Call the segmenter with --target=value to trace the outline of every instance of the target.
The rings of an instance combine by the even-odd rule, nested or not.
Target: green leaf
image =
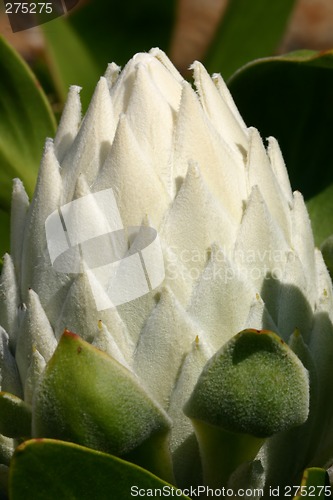
[[[8,490],[8,484],[9,470],[8,466],[4,465],[5,464],[0,464],[0,500],[7,500],[8,498],[7,494]]]
[[[5,435],[5,436],[18,438],[31,436],[31,419],[32,421],[31,409],[27,404],[15,395],[5,392],[0,392],[0,433]]]
[[[211,486],[216,486],[220,483],[226,485],[229,475],[243,462],[253,460],[263,443],[265,438],[281,431],[301,424],[307,419],[309,406],[309,384],[307,372],[301,362],[284,341],[272,332],[248,329],[239,333],[223,346],[206,364],[184,409],[185,414],[192,420],[200,447],[205,481]]]
[[[242,432],[261,437],[266,437],[291,427],[299,425],[307,420],[309,405],[309,386],[308,375],[302,363],[283,340],[272,332],[248,329],[239,333],[223,346],[206,364],[189,400],[184,409],[189,417],[218,426],[233,432]]]
[[[46,43],[46,49],[47,63],[50,71],[61,102],[65,102],[70,85],[77,85],[83,87],[81,95],[80,93],[83,110],[86,110],[101,73],[94,60],[92,54],[86,46],[84,42],[77,33],[71,26],[65,18],[60,17],[50,23],[44,24],[42,28]]]
[[[163,495],[154,492],[156,490],[164,492],[168,491],[170,496],[176,496],[174,487],[158,478],[147,471],[137,466],[107,454],[91,450],[74,444],[46,439],[28,441],[18,447],[12,460],[10,474],[10,500],[46,500],[71,499],[89,500],[93,499],[106,500],[113,498],[120,500],[128,500],[131,496],[131,487],[133,487],[132,493],[141,490],[141,496],[154,498]],[[177,494],[178,498],[187,499],[184,495]]]
[[[237,105],[247,125],[257,127],[263,137],[275,136],[278,140],[284,156],[293,189],[301,191],[307,201],[315,237],[315,241],[318,246],[333,232],[333,205],[332,200],[333,172],[331,158],[331,132],[333,128],[333,101],[332,97],[333,79],[333,50],[324,52],[302,51],[283,56],[254,61],[235,73],[229,82],[230,89]]]
[[[20,57],[4,40],[0,37],[0,72],[1,76],[0,83],[0,209],[9,210],[12,190],[12,179],[17,176],[24,182],[27,192],[32,195],[46,136],[52,137],[55,132],[55,120],[47,100],[32,72]]]
[[[304,471],[302,479],[301,484],[297,493],[293,500],[296,500],[306,498],[311,498],[315,500],[323,500],[327,498],[331,497],[331,488],[329,485],[328,474],[324,469],[316,468],[309,468]]]
[[[192,422],[199,445],[202,467],[204,483],[213,488],[226,487],[231,475],[241,464],[249,463],[254,459],[265,442],[265,439],[256,437],[243,433],[230,432],[220,427],[192,418]]]
[[[88,2],[70,16],[69,21],[79,35],[91,50],[101,72],[105,71],[107,63],[114,62],[122,66],[136,53],[142,51],[148,51],[153,47],[157,46],[166,51],[169,47],[174,21],[176,0],[140,0],[128,0],[124,2],[110,2],[110,0],[96,0]]]
[[[272,55],[276,50],[284,32],[290,14],[295,4],[295,0],[280,0],[276,2],[267,2],[267,0],[229,0],[227,11],[223,17],[216,36],[205,60],[205,67],[212,72],[220,71],[226,79],[242,65],[257,58]]]
[[[325,261],[327,266],[332,269],[333,262],[331,262],[332,254],[330,257],[328,253],[328,244],[327,240],[333,233],[333,183],[317,195],[312,198],[307,202],[307,206],[311,220],[312,226],[314,228],[315,238],[315,243],[319,246],[324,246],[326,240],[326,251],[324,254]]]
[[[73,442],[122,457],[141,465],[162,477],[172,480],[172,469],[167,440],[170,422],[166,414],[146,393],[134,375],[111,357],[89,344],[73,333],[65,331],[54,354],[48,364],[36,391],[33,412],[33,437],[49,437]]]

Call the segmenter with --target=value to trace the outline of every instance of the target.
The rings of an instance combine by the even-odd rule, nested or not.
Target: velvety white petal
[[[278,328],[269,313],[264,302],[258,293],[257,293],[255,298],[250,307],[248,316],[244,324],[244,329],[269,330],[279,334]]]
[[[170,395],[174,386],[181,363],[183,358],[190,350],[191,345],[199,331],[191,321],[170,290],[164,289],[161,295],[160,301],[149,318],[141,333],[137,347],[134,354],[134,370],[143,381],[148,390],[153,396],[164,408],[168,407]]]
[[[283,272],[286,262],[286,253],[289,249],[288,245],[280,228],[270,213],[258,187],[254,186],[246,206],[243,218],[238,232],[234,255],[235,261],[242,271],[244,278],[252,282],[257,291],[263,298],[274,321],[275,319],[274,312],[271,308],[273,304],[276,304],[275,287],[273,275]],[[265,288],[266,293],[263,293],[262,288]],[[268,279],[272,275],[273,281]],[[270,291],[270,285],[274,288]]]
[[[45,368],[46,364],[44,357],[40,353],[37,348],[33,348],[31,355],[30,364],[26,373],[24,384],[24,399],[26,403],[32,405],[35,387],[36,387]]]
[[[10,349],[9,344],[9,338],[7,333],[0,325],[0,390],[14,394],[19,397],[22,397],[23,395],[21,382],[15,359]]]
[[[18,179],[14,179],[13,184],[13,188],[11,209],[10,242],[11,254],[15,267],[16,276],[19,277],[21,273],[21,267],[22,253],[24,229],[27,214],[29,206],[29,199],[27,195],[22,182]]]
[[[38,294],[52,325],[58,316],[71,279],[63,273],[57,273],[52,266],[47,245],[45,223],[48,216],[59,207],[62,191],[62,183],[59,164],[55,156],[53,142],[47,139],[41,164],[35,193],[27,214],[23,237],[23,256],[20,280],[20,284],[22,300],[27,301],[28,288],[33,288]],[[22,206],[22,215],[24,210]]]
[[[100,190],[92,192],[84,175],[80,175],[77,180],[74,195],[74,203],[61,208],[69,239],[72,245],[81,244],[81,254],[83,260],[91,258],[93,260],[92,265],[87,267],[97,267],[97,261],[101,260],[98,254],[101,254],[103,250],[103,239],[112,233],[123,229],[123,225],[116,202],[113,191]],[[124,243],[119,251],[127,249]],[[120,238],[116,241],[120,244]],[[109,264],[107,260],[104,264]]]
[[[8,332],[10,341],[10,347],[14,350],[16,343],[16,336],[18,325],[18,316],[17,312],[20,301],[19,292],[16,280],[14,265],[11,258],[8,254],[5,254],[3,261],[3,267],[0,279],[0,325]]]
[[[178,71],[171,61],[166,55],[165,52],[160,49],[156,47],[151,49],[150,48],[149,54],[152,56],[162,64],[169,72],[173,78],[177,81],[181,83],[184,80],[182,76]],[[161,84],[164,88],[165,83],[164,82],[164,74],[161,80]],[[176,90],[174,94],[177,94]],[[175,105],[176,107],[176,102]]]
[[[19,305],[17,312],[18,322],[19,329],[24,319],[26,312],[26,310],[27,308],[25,303],[21,302]]]
[[[84,174],[79,174],[76,181],[75,188],[73,196],[73,200],[75,200],[81,198],[81,197],[90,195],[92,192],[86,178]],[[90,205],[94,204],[95,209],[97,209],[97,205],[93,203],[93,198],[91,198],[91,202],[89,202],[89,207],[90,209]],[[101,215],[100,213],[97,215]]]
[[[111,187],[114,193],[124,226],[131,226],[140,225],[143,214],[149,214],[154,225],[158,226],[170,202],[170,199],[161,181],[152,166],[152,162],[148,161],[138,144],[136,139],[125,115],[120,117],[114,140],[111,150],[93,187],[94,192]]]
[[[170,445],[173,452],[179,448],[193,432],[193,427],[190,421],[183,412],[183,407],[189,398],[205,364],[215,352],[205,341],[204,331],[202,336],[200,335],[192,342],[191,349],[184,359],[180,369],[174,389],[172,393],[168,412],[173,421]],[[186,455],[186,448],[183,453]]]
[[[150,76],[149,69],[145,63],[138,63],[135,68],[135,73],[133,86],[127,107],[125,113],[127,118],[128,124],[135,136],[138,145],[145,162],[150,164],[166,188],[171,184],[170,171],[168,164],[172,142],[173,127],[174,125],[173,110],[168,101],[163,99],[159,88]]]
[[[81,273],[77,275],[69,289],[55,328],[55,335],[58,340],[65,330],[65,328],[81,336],[84,340],[92,342],[94,338],[95,333],[99,320],[103,318],[104,311],[97,311],[96,304],[91,286],[87,276],[82,269]]]
[[[184,81],[181,103],[176,120],[171,162],[173,170],[174,186],[175,191],[180,177],[185,177],[189,162],[197,163],[207,184],[212,192],[235,220],[239,223],[242,213],[242,201],[246,196],[245,179],[243,173],[243,161],[238,159],[234,154],[229,144],[222,139],[211,126],[200,105],[199,99],[190,85]]]
[[[45,228],[45,222],[47,218],[52,212],[58,208],[62,191],[62,184],[58,162],[55,156],[53,142],[48,139],[46,142],[34,196],[30,205],[24,232],[23,252],[24,258],[22,262],[21,291],[23,300],[26,300],[28,287],[32,287],[46,299],[43,288],[49,286],[48,281],[53,281],[53,279],[46,280],[42,274],[50,269],[52,271],[51,264],[47,247]],[[52,283],[53,293],[59,287]]]
[[[107,81],[109,89],[109,91],[117,80],[121,69],[122,68],[113,62],[107,65],[107,69],[104,75]]]
[[[41,266],[37,268],[32,285],[38,292],[39,297],[45,312],[53,329],[55,329],[65,298],[72,283],[73,278],[63,273],[56,272],[53,267],[50,265],[46,267]]]
[[[80,87],[74,85],[70,87],[66,102],[62,114],[55,138],[54,139],[55,152],[59,162],[62,161],[66,153],[71,146],[78,132],[81,120],[81,112]]]
[[[316,277],[315,256],[314,251],[315,249],[313,236],[310,219],[305,205],[303,197],[297,190],[294,194],[294,203],[291,215],[292,229],[292,245],[301,261],[305,272],[305,276],[308,282],[308,287],[311,294],[311,306],[316,301]]]
[[[216,240],[227,249],[232,248],[235,240],[236,232],[236,227],[230,219],[228,215],[214,198],[205,184],[197,167],[190,164],[187,175],[177,196],[170,210],[167,214],[160,231],[161,238],[170,246],[187,268],[191,270],[191,281],[196,281],[204,267],[205,259],[198,259],[197,255],[205,256],[207,248]],[[186,260],[181,257],[185,254],[195,257]]]
[[[118,347],[125,362],[120,361],[123,365],[124,363],[128,366],[131,366],[133,357],[133,353],[135,348],[135,344],[132,339],[128,331],[127,327],[123,321],[120,316],[117,308],[111,308],[104,311],[102,315],[103,319],[102,323],[103,329],[103,335],[107,336],[106,332],[110,335]],[[94,342],[96,342],[96,333],[95,335]],[[96,344],[97,348],[99,346]],[[100,326],[100,323],[97,324]],[[101,332],[100,327],[99,330]]]
[[[288,255],[286,266],[281,280],[278,307],[278,317],[277,324],[282,337],[287,340],[294,330],[298,329],[306,340],[308,340],[312,328],[313,316],[313,311],[309,299],[308,289],[305,275],[305,271],[298,256],[291,251]]]
[[[32,361],[33,352],[37,349],[46,362],[50,359],[57,345],[57,342],[52,328],[41,304],[38,296],[33,290],[29,290],[28,299],[25,314],[19,329],[17,339],[17,345],[15,354],[15,358],[17,363],[22,381],[25,381],[29,367]]]
[[[202,107],[216,129],[233,150],[235,156],[242,158],[243,156],[240,148],[247,149],[247,135],[234,116],[227,103],[222,99],[215,86],[211,78],[202,64],[196,61],[189,68],[193,70],[194,82],[199,94]]]
[[[177,298],[177,299],[184,307],[189,300],[192,292],[192,288],[193,278],[191,274],[191,270],[181,261],[187,262],[191,257],[191,253],[182,252],[178,258],[177,254],[171,248],[162,244],[163,249],[165,273],[164,285],[170,288]],[[205,260],[206,260],[205,256],[199,256]]]
[[[229,260],[228,256],[219,246],[214,246],[210,260],[200,278],[197,286],[194,291],[192,299],[188,311],[190,315],[200,326],[205,333],[205,339],[217,350],[234,335],[246,327],[245,321],[248,315],[251,304],[255,297],[255,292],[251,287],[250,283]]]
[[[110,333],[105,324],[99,320],[98,325],[92,345],[96,347],[106,353],[128,369],[128,370],[132,370],[130,366],[127,360],[124,356],[124,349],[121,350],[115,340],[114,330]]]
[[[111,146],[115,132],[116,124],[114,117],[110,95],[107,83],[105,78],[101,77],[96,88],[87,112],[82,122],[78,133],[71,147],[68,151],[62,163],[62,176],[65,188],[63,202],[71,201],[73,195],[76,178],[80,173],[84,174],[89,184],[93,182],[99,170],[103,164]]]
[[[276,177],[285,197],[289,203],[291,207],[293,203],[293,196],[287,169],[283,158],[282,153],[277,140],[273,137],[268,137],[268,146],[267,151],[270,161],[271,165]]]
[[[135,84],[137,67],[140,65],[145,67],[150,81],[153,86],[154,92],[160,96],[160,100],[167,102],[174,111],[177,111],[179,104],[181,92],[181,87],[179,81],[174,75],[176,70],[170,71],[168,65],[166,56],[161,51],[157,51],[158,57],[151,54],[139,53],[134,56],[126,65],[119,76],[111,91],[111,95],[115,111],[115,116],[118,117],[122,113],[126,113]],[[163,59],[162,64],[159,59]]]
[[[130,338],[134,345],[136,345],[139,339],[140,334],[149,316],[155,307],[159,297],[159,291],[152,291],[130,302],[124,303],[117,307],[117,310],[122,320],[126,326]]]
[[[284,200],[282,192],[272,169],[267,154],[260,136],[258,132],[254,127],[249,130],[249,147],[247,161],[247,169],[250,189],[255,185],[260,186],[260,191],[272,216],[282,231],[287,241],[290,242],[291,237],[290,216],[289,206]]]
[[[212,76],[212,80],[220,94],[225,103],[229,108],[235,118],[238,122],[242,130],[243,128],[243,132],[247,137],[248,133],[247,128],[245,123],[237,107],[227,86],[220,74],[214,73]]]

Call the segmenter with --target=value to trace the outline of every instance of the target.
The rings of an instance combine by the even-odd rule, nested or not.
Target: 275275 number
[[[310,486],[312,485],[307,486],[303,485],[304,486],[286,486],[284,490],[284,497],[294,497],[297,495],[299,496],[319,498],[319,497],[324,496],[331,497],[331,486]]]
[[[45,3],[37,2],[39,3],[16,2],[11,3],[5,3],[5,10],[6,14],[35,14],[39,13],[39,14],[43,13],[50,14],[53,12],[52,3],[48,2],[49,3]]]

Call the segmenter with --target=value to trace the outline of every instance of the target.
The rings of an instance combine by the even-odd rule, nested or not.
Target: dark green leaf
[[[48,66],[52,76],[61,102],[65,101],[70,85],[77,85],[82,87],[81,98],[83,109],[86,110],[94,90],[99,78],[102,74],[95,63],[93,54],[88,48],[84,42],[77,33],[71,26],[65,18],[60,17],[50,23],[44,24],[42,27],[46,43],[46,53]]]
[[[272,55],[276,50],[283,34],[290,14],[295,4],[295,0],[280,0],[276,2],[267,2],[267,0],[229,0],[227,11],[223,17],[216,36],[210,49],[205,64],[208,70],[212,72],[222,72],[224,79],[228,77],[241,66],[254,59]]]
[[[170,425],[168,418],[161,408],[149,397],[133,374],[112,358],[71,332],[65,331],[54,354],[44,372],[35,394],[33,418],[33,437],[47,437],[70,441],[132,460],[159,475],[171,480],[172,476],[167,437]]]
[[[19,437],[31,437],[31,408],[19,398],[12,394],[4,392],[0,392],[0,433],[5,435],[5,436],[18,438]]]
[[[147,51],[153,47],[157,46],[166,51],[168,49],[173,26],[176,0],[140,0],[128,0],[124,2],[110,2],[110,0],[95,0],[89,2],[70,17],[69,21],[91,50],[101,72],[105,71],[107,63],[114,62],[123,66],[136,52]]]
[[[307,419],[309,404],[308,374],[299,359],[283,341],[273,332],[248,329],[241,332],[228,341],[206,364],[184,409],[185,414],[190,417],[194,426],[199,444],[203,465],[204,479],[212,486],[218,486],[219,482],[226,485],[229,476],[241,463],[253,460],[264,442],[264,438],[302,423]]]
[[[8,466],[2,465],[0,463],[0,500],[7,500],[8,498],[7,491],[8,493],[8,486],[9,468]]]
[[[44,141],[47,136],[52,137],[55,132],[55,120],[46,98],[33,74],[28,67],[18,55],[4,40],[0,38],[0,172],[0,208],[8,210],[10,205],[13,178],[18,177],[23,181],[28,194],[32,194],[39,165],[42,154]]]
[[[229,83],[230,89],[237,105],[248,126],[256,126],[263,137],[274,136],[278,139],[285,159],[293,189],[300,190],[308,201],[308,205],[312,221],[317,246],[328,236],[333,233],[333,207],[331,189],[333,182],[333,174],[331,148],[331,137],[333,126],[333,51],[318,53],[311,51],[302,51],[288,55],[255,61],[249,64],[234,74]]]
[[[327,472],[323,469],[317,468],[307,468],[304,472],[300,486],[294,500],[300,500],[304,498],[311,498],[315,500],[323,500],[327,498],[331,497],[331,488],[329,484]]]
[[[134,494],[141,488],[141,496],[155,498],[163,495],[155,493],[155,489],[168,491],[170,496],[176,496],[173,487],[145,470],[115,457],[70,443],[45,439],[27,441],[16,449],[11,465],[10,480],[10,500],[52,500],[67,499],[90,500],[108,500],[112,499],[125,500],[131,498],[131,486]],[[178,498],[187,499],[184,495],[177,495]]]
[[[312,198],[308,200],[307,205],[315,235],[315,241],[317,246],[321,246],[333,233],[333,182],[324,190]],[[332,249],[330,254],[323,252],[326,264],[329,269],[333,269],[332,264]],[[332,240],[329,246],[332,246]],[[326,251],[327,249],[327,242],[326,244]],[[333,164],[332,169],[333,171]]]
[[[321,251],[323,255],[325,262],[326,265],[330,273],[331,277],[333,277],[333,234],[326,239],[324,241],[321,246]]]

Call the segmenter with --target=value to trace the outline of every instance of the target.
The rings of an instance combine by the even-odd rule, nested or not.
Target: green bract
[[[273,434],[303,423],[307,420],[309,408],[309,396],[308,375],[302,363],[281,339],[271,332],[251,330],[245,330],[234,337],[219,350],[207,363],[194,389],[185,409],[187,416],[236,432],[243,432],[260,437],[267,437]]]
[[[34,409],[34,418],[32,423],[33,435],[37,437],[50,437],[75,442],[91,448],[121,456],[129,455],[135,448],[138,460],[163,478],[172,479],[169,451],[165,443],[167,433],[170,427],[169,419],[163,410],[150,399],[132,374],[115,360],[69,332],[65,332],[61,339],[55,352],[44,372],[35,394]]]
[[[5,255],[0,285],[0,482],[4,489],[10,461],[9,490],[14,500],[36,484],[36,499],[40,477],[41,492],[61,462],[69,460],[69,471],[77,458],[94,476],[93,458],[112,475],[100,481],[101,498],[119,470],[118,499],[130,498],[123,479],[159,486],[169,483],[187,490],[199,487],[260,488],[264,498],[270,498],[270,488],[300,484],[305,467],[329,467],[333,454],[333,403],[330,392],[333,352],[333,296],[331,280],[319,250],[315,248],[309,218],[301,193],[292,192],[278,142],[270,136],[266,150],[257,129],[246,127],[220,75],[209,76],[200,62],[192,65],[195,89],[184,80],[161,50],[152,49],[148,54],[136,54],[122,70],[112,63],[99,81],[87,111],[82,119],[78,87],[71,87],[56,137],[46,141],[35,193],[30,204],[22,183],[15,179],[12,206],[12,256]],[[74,484],[83,476],[66,474],[64,490],[52,486],[52,499],[67,494],[82,499],[82,487]],[[303,477],[324,478],[326,474],[308,473]]]

